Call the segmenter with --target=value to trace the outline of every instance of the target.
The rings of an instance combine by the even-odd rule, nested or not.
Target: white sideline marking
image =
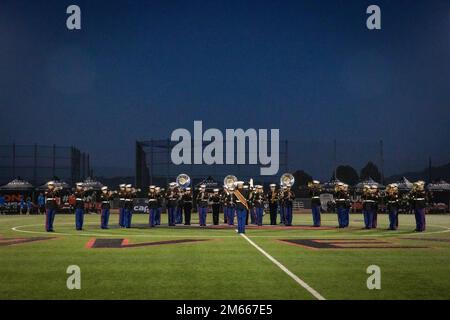
[[[283,265],[256,244],[245,235],[246,234],[241,233],[240,235],[245,239],[259,251],[265,256],[293,279],[310,293],[317,299],[320,300],[326,300],[325,298],[314,289],[301,279],[289,270]]]

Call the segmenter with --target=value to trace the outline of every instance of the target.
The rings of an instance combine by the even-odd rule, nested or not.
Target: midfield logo
[[[270,129],[270,139],[268,137],[268,129],[262,129],[257,130],[250,128],[245,131],[242,129],[225,129],[225,140],[223,134],[219,129],[211,128],[203,132],[203,126],[202,121],[194,121],[194,132],[193,139],[189,130],[182,128],[174,130],[171,135],[171,141],[178,142],[171,150],[171,160],[174,165],[189,164],[193,164],[197,165],[204,164],[210,165],[215,164],[219,165],[226,164],[228,165],[239,164],[261,165],[260,172],[261,175],[277,175],[279,168],[279,129]],[[211,142],[203,148],[204,142]],[[268,145],[270,140],[270,155]],[[247,151],[247,139],[248,141],[248,153]],[[237,149],[235,152],[235,145],[237,145]],[[248,161],[246,158],[247,153],[248,155]]]

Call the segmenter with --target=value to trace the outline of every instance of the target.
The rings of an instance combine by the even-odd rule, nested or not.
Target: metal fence
[[[60,179],[72,184],[80,180],[85,178],[91,174],[89,154],[82,152],[78,149],[72,146],[40,145],[22,145],[13,144],[9,145],[0,145],[0,184],[4,184],[17,177],[28,181],[36,186],[44,183],[56,176]]]
[[[208,177],[212,177],[215,180],[221,182],[226,175],[233,174],[239,178],[246,181],[251,178],[257,178],[255,182],[262,183],[267,182],[274,177],[266,176],[261,176],[259,172],[261,167],[261,164],[227,164],[219,165],[215,164],[209,165],[204,164],[184,165],[174,165],[171,160],[171,151],[173,147],[178,142],[174,142],[168,140],[158,140],[136,141],[136,185],[140,188],[145,188],[151,184],[165,185],[169,182],[174,180],[179,173],[185,172],[190,176],[194,184]],[[279,141],[279,171],[285,172],[288,171],[288,140]],[[247,147],[245,154],[245,159],[249,159],[250,152]],[[207,144],[203,142],[203,147]],[[194,140],[191,144],[194,145]],[[270,140],[268,144],[270,147]]]

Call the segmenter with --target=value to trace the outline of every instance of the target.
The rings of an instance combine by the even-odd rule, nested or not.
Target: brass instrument
[[[224,178],[224,184],[228,189],[233,188],[234,188],[237,182],[238,181],[236,176],[232,175],[229,175]],[[232,191],[232,192],[246,208],[248,211],[249,209],[247,201],[242,194],[238,189],[236,189]]]
[[[224,179],[223,185],[227,187],[226,188],[230,189],[231,187],[235,187],[235,186],[237,182],[238,181],[236,176],[232,175],[227,175]]]
[[[280,186],[291,187],[292,187],[295,182],[295,179],[293,175],[289,173],[284,173],[280,178]]]
[[[176,181],[177,186],[183,189],[184,189],[190,186],[191,180],[191,178],[186,174],[182,173],[177,176]]]

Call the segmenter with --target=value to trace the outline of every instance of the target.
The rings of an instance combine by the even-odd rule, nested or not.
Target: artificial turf
[[[312,295],[230,227],[208,228],[178,226],[169,228],[165,226],[167,216],[163,213],[163,226],[148,228],[148,215],[137,214],[133,216],[134,229],[117,228],[117,214],[111,214],[110,230],[102,230],[99,226],[99,215],[85,215],[85,230],[75,231],[73,215],[57,215],[55,222],[55,233],[45,233],[44,228],[44,216],[0,216],[0,299],[258,299],[315,299]],[[427,215],[427,232],[414,234],[414,216],[401,214],[399,231],[387,231],[387,216],[379,215],[379,225],[377,230],[363,230],[361,214],[352,214],[350,229],[337,229],[335,214],[323,214],[322,229],[307,228],[311,223],[311,216],[306,213],[293,215],[295,228],[265,226],[248,228],[246,235],[255,243],[327,299],[450,299],[450,215]],[[67,275],[66,270],[69,265],[78,265],[81,269],[81,290],[69,290],[66,286]],[[369,275],[365,272],[369,265],[378,265],[381,269],[381,290],[369,290],[365,284]],[[110,239],[126,239],[113,241],[110,247],[91,245],[100,238],[105,244]],[[304,240],[314,240],[315,247],[309,245]],[[266,215],[263,221],[267,224],[270,217]],[[21,239],[36,240],[22,243]],[[207,223],[212,223],[210,214]]]

